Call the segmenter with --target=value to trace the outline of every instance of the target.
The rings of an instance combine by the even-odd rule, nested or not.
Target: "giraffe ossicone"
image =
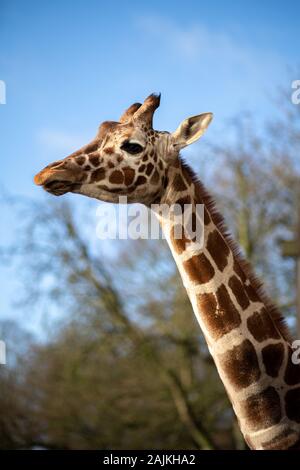
[[[228,235],[222,218],[215,208],[214,203],[204,187],[180,156],[179,151],[202,136],[212,119],[212,113],[204,113],[184,120],[174,133],[153,130],[153,115],[160,103],[160,96],[152,94],[142,103],[135,103],[125,111],[118,122],[110,121],[102,123],[96,136],[90,143],[64,159],[50,164],[35,176],[35,183],[54,195],[60,195],[71,192],[110,202],[118,202],[120,196],[126,196],[129,202],[139,202],[149,207],[154,204],[204,205],[204,234],[203,247],[196,246],[193,240],[186,239],[183,232],[182,238],[175,237],[176,226],[166,217],[158,215],[162,227],[192,304],[196,316],[238,419],[241,430],[251,449],[300,449],[300,365],[292,361],[293,351],[289,334],[280,314],[265,294],[247,263],[243,260],[237,247]],[[196,215],[191,212],[192,226]]]

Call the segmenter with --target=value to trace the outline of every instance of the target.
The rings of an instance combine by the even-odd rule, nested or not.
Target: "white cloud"
[[[259,59],[263,58],[272,63],[282,60],[274,52],[260,49],[243,44],[239,42],[230,35],[219,31],[213,31],[209,29],[201,23],[196,23],[183,26],[183,25],[158,16],[137,17],[137,26],[143,30],[143,32],[151,36],[163,45],[167,46],[181,58],[188,61],[192,61],[210,58],[213,59],[217,57],[221,61],[225,62],[229,61],[230,64],[253,65]]]
[[[194,27],[183,29],[176,24],[170,21],[157,16],[148,16],[146,17],[139,17],[137,20],[137,26],[141,28],[143,32],[151,36],[158,41],[163,43],[179,53],[184,59],[193,59],[198,56],[199,48],[199,27]]]
[[[286,63],[282,56],[271,50],[255,46],[250,43],[242,42],[238,36],[220,31],[211,30],[201,23],[192,23],[186,24],[177,22],[157,16],[148,15],[136,18],[136,25],[143,32],[144,38],[148,38],[152,48],[155,53],[154,57],[159,60],[160,53],[164,58],[168,53],[168,66],[171,67],[171,63],[177,64],[179,71],[186,66],[187,82],[189,75],[192,83],[197,76],[200,83],[210,83],[210,88],[215,87],[217,94],[235,91],[242,97],[246,98],[248,94],[258,97],[257,91],[264,93],[275,85],[274,79],[279,80],[283,77],[286,71]],[[177,76],[172,71],[175,81]]]

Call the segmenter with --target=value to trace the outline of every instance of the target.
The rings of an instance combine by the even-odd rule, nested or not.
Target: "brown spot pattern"
[[[230,381],[238,390],[249,386],[259,380],[261,373],[260,371],[256,352],[251,342],[247,339],[239,345],[234,347],[230,350],[223,354],[219,355],[220,365]]]
[[[300,423],[300,387],[294,389],[287,392],[285,397],[286,411],[288,418],[298,423]]]
[[[218,302],[219,312],[225,324],[228,322],[228,329],[226,325],[223,326],[226,328],[226,333],[237,327],[241,324],[241,319],[240,315],[238,311],[232,302],[230,298],[229,294],[225,285],[221,285],[218,289],[216,294]]]
[[[184,229],[182,225],[177,224],[176,226],[174,225],[171,230],[170,235],[171,240],[177,254],[181,254],[186,248],[186,243],[190,241],[191,240],[186,239],[184,232]],[[176,239],[175,234],[179,234],[181,233],[182,234],[182,238],[177,238]]]
[[[81,166],[82,165],[84,164],[86,160],[85,157],[81,156],[77,157],[76,158],[76,163]]]
[[[281,418],[280,398],[274,387],[270,386],[260,393],[251,396],[247,399],[241,402],[241,407],[243,411],[243,416],[247,421],[247,423],[251,431],[256,431],[267,428],[278,423]]]
[[[148,163],[146,170],[146,175],[149,176],[150,176],[150,175],[152,172],[154,168],[153,164],[151,163],[152,162]]]
[[[280,336],[275,326],[271,317],[264,306],[259,312],[255,312],[252,316],[247,319],[247,325],[250,332],[255,339],[259,342],[264,341],[268,339],[279,339]]]
[[[124,177],[123,173],[121,171],[117,170],[116,170],[112,172],[109,178],[109,181],[114,184],[118,184],[123,183]]]
[[[204,293],[206,294],[201,294],[197,295],[197,304],[199,309],[203,315],[203,318],[210,331],[210,333],[212,333],[211,329],[212,330],[214,331],[216,327],[217,317],[216,310],[217,312],[217,301],[215,295],[212,293]]]
[[[197,296],[197,303],[199,308],[203,313],[203,319],[215,341],[234,329],[240,326],[241,322],[241,318],[238,312],[232,302],[227,291],[226,287],[223,285],[217,290],[216,297],[212,294],[201,294]]]
[[[106,147],[104,150],[105,153],[110,155],[114,153],[114,148],[112,147]]]
[[[93,172],[91,176],[91,182],[94,182],[99,181],[105,178],[105,170],[102,168],[100,168],[94,171]]]
[[[125,178],[125,182],[126,186],[127,186],[131,185],[134,179],[135,173],[135,172],[132,168],[128,167],[126,167],[123,169],[123,173]]]
[[[227,260],[229,253],[229,248],[220,234],[218,230],[215,230],[209,234],[206,247],[217,266],[220,271],[223,271],[227,264]]]
[[[245,310],[250,304],[248,297],[246,294],[245,289],[243,285],[237,276],[232,276],[229,280],[229,286],[233,293],[237,301],[243,310]]]
[[[272,377],[277,377],[279,373],[281,365],[282,365],[284,357],[284,346],[280,342],[275,344],[271,344],[266,346],[262,349],[262,358],[265,368],[267,374]]]
[[[200,284],[207,283],[213,278],[214,274],[214,270],[211,264],[203,252],[201,254],[192,257],[188,260],[183,262],[184,269],[188,274],[191,280]]]
[[[251,284],[245,284],[245,288],[248,296],[250,300],[250,301],[255,302],[259,301],[259,297],[255,290]]]
[[[143,176],[139,176],[137,179],[136,184],[136,186],[141,185],[146,183],[147,179]]]
[[[89,160],[91,164],[92,163],[93,166],[95,166],[99,165],[99,156],[96,152],[96,154],[93,154],[89,156]]]

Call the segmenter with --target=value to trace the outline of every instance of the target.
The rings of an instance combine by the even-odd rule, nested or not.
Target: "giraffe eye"
[[[121,145],[121,149],[133,155],[140,153],[145,149],[139,144],[135,142],[132,142],[126,141]]]

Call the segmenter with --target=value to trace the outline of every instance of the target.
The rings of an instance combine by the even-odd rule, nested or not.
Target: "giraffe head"
[[[212,118],[212,113],[207,113],[191,117],[183,121],[174,133],[153,130],[152,123],[154,113],[160,102],[160,95],[151,94],[142,104],[136,102],[125,111],[118,122],[108,121],[102,123],[95,138],[90,143],[63,159],[50,164],[35,176],[34,180],[37,185],[42,185],[45,190],[55,195],[60,195],[70,192],[81,194],[108,202],[118,202],[119,196],[127,196],[129,202],[137,202],[149,205],[160,197],[166,187],[168,167],[177,161],[180,149],[195,141],[204,133]]]

